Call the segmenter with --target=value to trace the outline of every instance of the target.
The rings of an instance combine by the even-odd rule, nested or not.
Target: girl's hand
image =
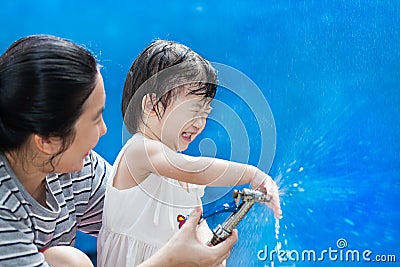
[[[266,202],[266,205],[272,209],[274,213],[275,218],[280,218],[282,214],[282,212],[280,206],[280,200],[278,187],[274,180],[267,174],[259,170],[258,170],[255,175],[252,179],[250,183],[253,189],[259,190],[260,191],[266,194],[271,198],[271,202]]]

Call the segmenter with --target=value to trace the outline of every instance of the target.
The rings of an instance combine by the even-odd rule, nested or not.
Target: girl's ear
[[[49,137],[45,137],[35,134],[34,137],[34,142],[38,150],[48,155],[52,155],[58,152],[60,148],[61,144],[61,142],[60,138]]]
[[[142,102],[142,109],[144,113],[145,114],[149,116],[155,115],[154,105],[156,102],[156,97],[154,93],[152,94],[147,94],[143,97]]]

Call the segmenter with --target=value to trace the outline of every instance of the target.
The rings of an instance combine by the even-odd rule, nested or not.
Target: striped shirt
[[[74,245],[77,230],[97,236],[101,226],[102,214],[106,180],[111,169],[109,164],[97,154],[93,150],[85,161],[83,169],[78,172],[62,174],[52,174],[46,177],[46,208],[41,205],[27,192],[14,173],[4,155],[0,151],[0,266],[49,266],[44,260],[44,255],[37,250],[58,245]]]

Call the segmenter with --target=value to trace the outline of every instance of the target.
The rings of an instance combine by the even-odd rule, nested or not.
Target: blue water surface
[[[233,249],[226,266],[398,266],[393,262],[376,262],[381,259],[400,262],[400,214],[398,206],[400,202],[400,130],[399,123],[400,91],[400,2],[395,0],[333,0],[183,1],[89,1],[22,0],[0,2],[0,50],[4,51],[13,41],[25,35],[43,33],[59,35],[84,45],[96,54],[101,64],[107,95],[104,117],[109,131],[100,141],[95,149],[112,163],[122,145],[120,103],[124,79],[132,61],[147,44],[156,38],[170,39],[187,45],[211,61],[226,64],[242,72],[258,86],[268,103],[273,115],[276,132],[276,148],[272,166],[265,162],[260,162],[261,142],[256,116],[241,98],[220,87],[216,99],[231,107],[242,120],[248,144],[246,162],[258,166],[277,180],[281,188],[283,216],[277,238],[272,213],[264,206],[256,204],[239,225],[239,240]],[[211,120],[205,130],[185,153],[230,159],[235,148],[229,138],[232,134],[221,124]],[[231,200],[230,188],[206,189],[205,209]],[[282,243],[282,250],[289,250],[292,258],[280,263],[275,254],[272,263],[270,253],[278,242]],[[76,244],[95,256],[95,240],[80,234]],[[229,215],[223,214],[210,219],[209,224],[214,227]]]

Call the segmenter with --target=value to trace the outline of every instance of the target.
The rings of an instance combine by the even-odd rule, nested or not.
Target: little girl
[[[133,135],[121,150],[113,166],[113,171],[108,182],[103,213],[103,225],[98,238],[98,266],[136,266],[154,254],[182,225],[193,208],[202,204],[200,199],[203,195],[205,185],[216,186],[231,186],[250,183],[252,187],[267,193],[273,200],[268,204],[273,210],[277,218],[281,213],[277,186],[269,176],[257,168],[252,166],[209,157],[193,157],[181,154],[204,128],[211,109],[210,104],[216,93],[216,72],[209,62],[187,47],[174,42],[159,40],[150,44],[134,61],[127,76],[124,87],[122,103],[122,111],[127,128]],[[211,239],[212,233],[204,220],[199,226],[199,238],[205,243]]]

